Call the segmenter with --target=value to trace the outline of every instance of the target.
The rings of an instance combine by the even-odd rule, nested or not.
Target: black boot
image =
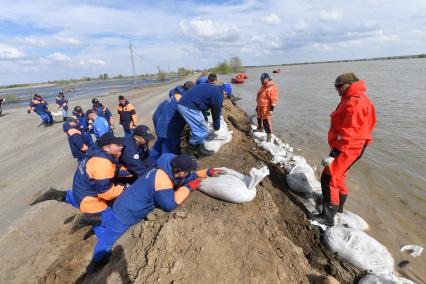
[[[348,195],[343,194],[339,194],[340,203],[339,204],[337,212],[339,213],[343,213],[343,209],[347,196]]]
[[[95,214],[90,215],[83,214],[83,215],[78,215],[74,222],[72,227],[71,232],[73,233],[84,227],[96,225],[101,223],[101,215]]]
[[[320,223],[325,225],[329,227],[334,226],[334,218],[338,208],[338,206],[331,203],[326,203],[323,205],[323,209],[321,214],[317,216],[315,216],[311,219],[318,221]]]
[[[51,187],[48,190],[38,197],[30,204],[31,206],[36,204],[42,202],[50,200],[54,200],[62,202],[64,202],[66,197],[66,193],[65,191],[61,191]]]
[[[267,135],[267,142],[271,142],[272,140],[272,134],[270,133],[268,134]]]
[[[112,252],[108,252],[108,254],[103,257],[99,262],[96,262],[92,260],[89,264],[86,269],[87,274],[94,273],[101,270],[107,264],[108,264],[110,258],[112,254]]]
[[[197,150],[197,146],[190,144],[188,144],[184,152],[184,153],[188,155],[195,156],[196,150]]]
[[[199,144],[197,148],[197,152],[199,156],[209,156],[214,154],[216,152],[205,149],[204,144]]]

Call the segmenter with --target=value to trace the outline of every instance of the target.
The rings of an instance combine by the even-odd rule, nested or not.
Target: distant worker
[[[94,134],[97,139],[101,137],[106,133],[110,132],[110,126],[106,120],[102,117],[97,114],[93,109],[89,109],[86,113],[87,119],[88,117],[89,123],[88,128],[90,132]]]
[[[183,86],[179,86],[172,90],[173,94],[159,105],[153,115],[153,122],[157,136],[157,140],[151,150],[151,157],[155,160],[159,158],[162,154],[169,153],[180,154],[180,139],[184,128],[186,124],[186,122],[178,111],[178,103],[183,96],[196,85],[191,81],[186,81]]]
[[[56,98],[56,102],[58,109],[62,114],[64,122],[65,121],[67,120],[68,114],[68,101],[63,93],[64,92],[59,92],[58,96]]]
[[[204,148],[204,143],[209,133],[209,131],[203,113],[209,109],[211,109],[214,130],[220,130],[220,119],[224,98],[228,97],[232,92],[232,88],[230,84],[225,84],[221,86],[210,84],[201,84],[194,87],[184,96],[178,101],[178,111],[191,129],[192,134],[189,143],[190,152],[197,152],[199,156],[205,156],[214,154],[215,153]]]
[[[89,142],[84,132],[82,132],[79,126],[79,122],[78,117],[72,116],[67,118],[67,121],[63,125],[63,130],[67,135],[70,148],[73,157],[79,161],[86,157],[86,153],[89,147]]]
[[[134,128],[136,127],[138,122],[138,118],[134,106],[131,104],[129,102],[124,96],[120,95],[119,98],[118,112],[119,118],[119,124],[123,126],[125,137],[129,137],[132,136]]]
[[[202,178],[209,176],[216,176],[224,174],[222,170],[212,168],[195,172],[197,165],[195,161],[189,156],[183,155],[166,154],[159,157],[157,168],[150,170],[147,174],[140,178],[133,184],[128,187],[115,201],[110,212],[108,212],[109,216],[98,228],[94,228],[97,238],[97,242],[94,249],[92,260],[87,269],[89,273],[100,269],[108,262],[114,243],[132,226],[138,223],[148,215],[154,208],[159,208],[167,212],[171,211],[180,205],[188,198],[192,191],[199,188]]]
[[[114,131],[114,123],[113,116],[110,110],[100,102],[98,98],[93,98],[92,101],[92,109],[96,111],[97,115],[103,117],[108,123],[112,131],[113,129]]]
[[[257,94],[257,102],[256,109],[258,125],[257,131],[261,131],[265,130],[267,137],[267,142],[272,142],[272,113],[278,102],[278,90],[274,83],[267,73],[263,73],[260,79],[262,84]]]
[[[208,83],[208,72],[206,71],[202,71],[201,75],[199,77],[196,81],[196,85],[198,85],[204,83]]]
[[[355,162],[360,159],[366,148],[373,140],[371,133],[375,126],[376,122],[375,108],[365,93],[366,91],[365,82],[360,80],[352,73],[344,73],[337,77],[335,81],[335,87],[341,99],[337,108],[331,115],[331,125],[328,134],[328,142],[331,150],[330,155],[323,159],[322,164],[325,167],[321,177],[321,183],[323,198],[322,214],[313,217],[314,219],[328,226],[333,226],[336,212],[342,213],[344,204],[348,194],[348,190],[346,186],[346,173]]]
[[[54,121],[50,111],[48,107],[48,103],[39,95],[38,94],[34,94],[33,98],[30,103],[27,112],[30,113],[32,109],[36,114],[40,116],[42,122],[46,127],[52,125]]]
[[[122,152],[120,158],[120,162],[123,167],[127,170],[132,177],[130,180],[134,180],[139,177],[143,175],[155,165],[154,163],[155,161],[150,156],[149,146],[149,142],[155,140],[155,136],[153,135],[148,127],[144,125],[139,125],[133,130],[133,135],[125,138]]]
[[[33,201],[31,205],[50,200],[54,200],[67,203],[78,209],[83,213],[98,214],[102,215],[108,212],[110,209],[107,202],[113,200],[121,194],[124,189],[123,185],[115,185],[114,182],[119,173],[118,168],[119,164],[118,157],[120,156],[123,143],[123,138],[115,137],[113,133],[107,133],[97,141],[97,147],[90,147],[86,156],[79,164],[74,176],[72,190],[62,191],[51,188]]]
[[[3,103],[7,102],[6,101],[6,99],[4,98],[0,98],[0,117],[2,114],[2,107]]]
[[[176,94],[180,94],[182,96],[186,94],[188,90],[195,86],[194,82],[192,81],[186,81],[183,85],[179,85],[169,91],[169,97],[171,97]]]
[[[208,76],[208,83],[212,84],[216,84],[218,80],[217,77],[218,76],[214,73],[210,73]]]
[[[85,135],[88,141],[89,145],[90,146],[94,144],[93,141],[92,137],[88,128],[89,124],[88,120],[83,110],[80,106],[75,106],[73,112],[72,112],[74,116],[76,116],[79,122],[79,128],[81,132]]]

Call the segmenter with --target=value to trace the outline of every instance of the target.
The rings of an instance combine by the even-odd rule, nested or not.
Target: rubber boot
[[[30,205],[32,206],[38,203],[50,200],[55,200],[61,202],[65,202],[66,194],[66,192],[65,191],[61,191],[51,187],[45,192],[34,200]]]
[[[317,221],[320,223],[325,225],[329,227],[334,226],[334,218],[337,212],[338,206],[334,204],[330,203],[327,203],[323,205],[323,207],[322,214],[313,217],[312,219]]]
[[[346,194],[339,194],[340,203],[339,204],[337,212],[339,213],[343,213],[343,209],[347,196]]]
[[[216,152],[205,149],[204,144],[199,144],[197,148],[197,152],[199,156],[210,156],[214,154]]]
[[[110,258],[112,254],[112,252],[109,252],[108,254],[104,256],[102,260],[98,262],[96,262],[92,260],[89,264],[86,269],[86,272],[89,274],[94,273],[101,270],[109,261]]]
[[[97,214],[88,215],[84,214],[83,215],[79,215],[74,221],[71,231],[73,233],[84,227],[96,225],[101,223],[101,215]]]
[[[190,144],[188,144],[186,148],[184,153],[188,155],[190,155],[194,156],[194,155],[196,151],[197,146]]]
[[[268,134],[267,135],[267,142],[271,142],[272,140],[272,134],[270,133]]]

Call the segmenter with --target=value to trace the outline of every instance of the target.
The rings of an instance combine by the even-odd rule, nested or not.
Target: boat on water
[[[273,73],[279,73],[282,71],[279,69],[275,69],[274,68]]]
[[[244,83],[245,79],[244,81],[244,78],[237,76],[236,76],[231,79],[231,83],[236,84]]]

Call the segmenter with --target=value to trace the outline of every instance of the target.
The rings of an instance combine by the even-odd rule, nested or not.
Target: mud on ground
[[[224,146],[218,153],[211,157],[204,158],[199,161],[200,167],[225,166],[247,174],[252,167],[259,166],[261,161],[269,165],[271,174],[258,186],[257,196],[254,201],[246,204],[233,204],[214,199],[200,192],[194,192],[184,205],[169,214],[157,209],[144,221],[132,227],[116,244],[109,264],[97,273],[89,275],[84,274],[86,266],[89,263],[95,241],[94,235],[87,240],[82,240],[88,227],[70,235],[69,224],[65,225],[64,230],[52,240],[46,243],[46,250],[57,240],[68,243],[62,250],[61,256],[47,270],[44,276],[37,280],[42,283],[155,283],[318,283],[354,282],[361,276],[362,272],[338,258],[320,244],[320,232],[309,224],[302,209],[298,206],[286,185],[283,173],[279,168],[269,163],[270,157],[256,147],[246,133],[250,125],[248,116],[227,101],[224,107],[224,115],[229,127],[234,131],[232,142]],[[229,116],[233,117],[231,124]]]

